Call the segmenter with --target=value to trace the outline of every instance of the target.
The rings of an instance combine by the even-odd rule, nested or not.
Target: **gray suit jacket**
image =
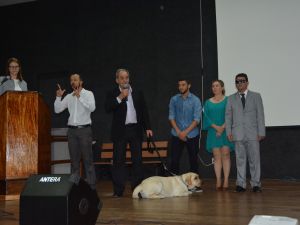
[[[239,93],[236,93],[228,97],[228,101],[227,103],[225,117],[225,122],[227,135],[233,135],[233,141],[250,140],[257,140],[257,136],[265,136],[265,129],[264,110],[261,96],[259,93],[253,92],[248,90],[245,107],[243,110],[241,99]]]
[[[1,96],[4,92],[12,90],[12,92],[15,88],[15,85],[13,80],[9,80],[5,81],[1,86],[0,84],[0,94]],[[22,90],[22,91],[26,91],[28,90],[27,87],[27,83],[23,80],[21,81],[19,81],[19,85]]]

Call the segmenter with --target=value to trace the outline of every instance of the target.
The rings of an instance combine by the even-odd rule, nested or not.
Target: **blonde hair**
[[[222,92],[223,95],[225,95],[225,86],[223,81],[221,80],[220,80],[216,79],[218,80],[214,80],[213,79],[212,84],[216,82],[218,82],[223,89]]]

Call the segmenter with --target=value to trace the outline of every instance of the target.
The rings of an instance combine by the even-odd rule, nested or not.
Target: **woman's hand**
[[[220,126],[213,124],[212,126],[216,131],[216,136],[221,136],[225,129],[225,127],[224,126]]]

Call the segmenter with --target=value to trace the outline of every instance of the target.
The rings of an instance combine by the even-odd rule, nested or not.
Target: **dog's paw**
[[[140,192],[138,194],[139,199],[142,199],[143,198]]]

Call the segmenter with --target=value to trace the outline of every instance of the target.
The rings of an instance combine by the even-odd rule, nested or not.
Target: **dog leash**
[[[198,151],[197,156],[202,165],[208,167],[213,165],[214,163],[214,158],[212,158],[212,162],[210,163],[205,163],[201,157],[199,152]]]
[[[186,184],[181,175],[178,175],[172,172],[168,169],[166,165],[163,161],[157,148],[152,136],[148,136],[150,137],[147,137],[147,149],[149,153],[153,154],[154,152],[155,151],[164,170],[170,174],[178,180],[186,187],[188,188],[187,184]],[[193,191],[192,189],[188,189],[189,191]]]
[[[157,149],[156,145],[154,141],[153,136],[149,136],[148,138],[147,136],[147,149],[149,153],[153,154],[155,150],[161,164],[166,172],[167,172],[173,176],[178,176],[178,175],[172,172],[168,169],[166,165],[163,161],[158,150]],[[211,163],[205,163],[203,159],[201,157],[199,152],[198,151],[197,156],[202,165],[208,167],[213,165],[214,164],[214,160],[213,159]]]
[[[154,152],[155,151],[158,157],[160,162],[161,162],[161,166],[162,165],[164,170],[173,176],[178,176],[178,175],[170,171],[167,167],[165,163],[162,159],[159,152],[153,139],[153,136],[149,136],[148,138],[147,136],[147,148],[148,152],[153,154]]]

